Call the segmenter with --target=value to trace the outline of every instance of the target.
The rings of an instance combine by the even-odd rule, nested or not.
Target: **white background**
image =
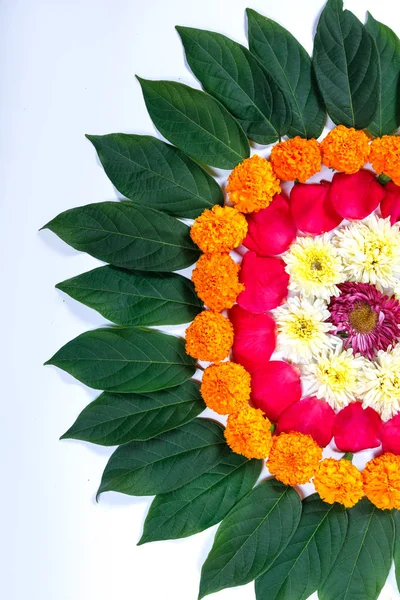
[[[215,528],[185,540],[136,546],[151,498],[133,498],[112,493],[104,494],[97,505],[95,495],[110,450],[74,441],[58,442],[58,438],[71,424],[82,409],[96,394],[54,368],[41,366],[63,344],[84,331],[105,323],[100,316],[53,289],[56,283],[96,266],[96,260],[71,250],[47,230],[38,234],[38,229],[63,210],[88,203],[114,199],[116,194],[97,161],[94,150],[83,135],[116,132],[154,133],[153,126],[145,110],[135,73],[150,79],[176,79],[196,85],[185,64],[175,24],[218,30],[245,44],[245,0],[0,0],[1,89],[0,132],[0,173],[1,349],[1,473],[0,514],[3,521],[1,532],[1,597],[8,600],[123,600],[137,599],[196,600],[200,566],[211,546]],[[253,0],[251,7],[285,25],[311,52],[312,36],[322,0]],[[400,26],[400,6],[390,0],[352,0],[344,3],[362,19],[369,8],[376,18]],[[220,592],[218,600],[254,598],[252,585]],[[386,587],[382,597],[387,600],[399,597],[394,584]]]

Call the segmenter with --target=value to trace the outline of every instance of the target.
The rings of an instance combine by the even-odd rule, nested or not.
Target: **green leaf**
[[[106,173],[113,184],[122,194],[140,204],[154,208],[174,216],[195,218],[205,209],[217,204],[223,204],[223,196],[221,188],[210,175],[178,149],[151,136],[123,134],[116,134],[99,136],[89,135],[85,136],[94,144]]]
[[[202,568],[199,598],[226,588],[246,584],[259,576],[268,568],[287,545],[295,531],[299,522],[301,513],[301,501],[299,495],[293,488],[286,486],[273,478],[258,485],[234,507],[222,522],[218,529],[213,546]]]
[[[393,514],[395,529],[394,557],[395,571],[397,586],[400,592],[400,511],[394,509]]]
[[[328,0],[326,5],[320,17],[314,43],[314,52],[313,61],[319,87],[329,114],[334,123],[361,129],[368,127],[373,120],[378,106],[378,86],[379,82],[377,49],[367,30],[355,16],[348,10],[343,10],[343,0]]]
[[[107,491],[114,491],[131,495],[143,496],[170,492],[188,483],[220,462],[221,458],[227,451],[227,447],[223,433],[223,428],[219,423],[206,419],[196,419],[180,428],[172,430],[150,440],[142,442],[134,442],[119,447],[111,456],[104,472],[98,494]]]
[[[367,17],[366,28],[374,41],[376,46],[378,57],[378,108],[373,121],[368,128],[369,132],[375,136],[382,136],[386,134],[391,134],[400,126],[399,91],[400,65],[400,41],[396,34],[387,26],[374,19],[369,12]]]
[[[199,384],[193,381],[188,381],[181,385],[170,389],[144,394],[121,394],[103,393],[83,410],[71,428],[63,435],[61,439],[76,439],[106,446],[120,445],[133,441],[150,439],[170,430],[181,426],[197,417],[205,408],[199,389]]]
[[[255,582],[256,596],[257,600],[306,600],[319,586],[327,577],[337,557],[345,539],[347,528],[347,515],[345,509],[339,504],[330,505],[322,501],[316,493],[303,500],[303,509],[299,525],[289,544],[278,557],[269,569]]]
[[[259,144],[270,144],[288,132],[291,121],[291,112],[282,91],[272,78],[264,71],[257,60],[251,54],[248,49],[223,35],[209,31],[184,27],[177,27],[183,44],[189,66],[206,91],[220,101],[238,121],[249,138]]]
[[[349,524],[346,538],[338,557],[328,577],[319,590],[319,600],[373,600],[377,599],[386,581],[391,566],[393,549],[394,535],[393,517],[390,511],[383,511],[376,508],[368,499],[366,497],[348,511]]]
[[[156,127],[165,138],[196,160],[207,165],[224,169],[232,169],[245,158],[249,157],[250,152],[247,139],[241,127],[225,108],[216,100],[202,91],[194,89],[180,83],[168,81],[150,81],[139,78],[148,112]]]
[[[61,239],[74,248],[87,253],[101,260],[123,268],[145,271],[156,271],[169,272],[186,268],[198,260],[200,253],[189,237],[189,227],[176,219],[158,211],[128,202],[102,202],[68,210],[57,216],[44,227],[57,234]]]
[[[173,325],[191,322],[194,318],[203,308],[203,304],[195,292],[193,283],[188,279],[177,274],[132,272],[109,266],[103,266],[60,283],[56,287],[80,302],[96,310],[109,320],[117,324],[126,326],[143,325]]]
[[[61,348],[46,364],[55,365],[90,387],[112,392],[133,393],[151,392],[176,386],[190,379],[195,371],[195,360],[186,354],[184,341],[176,337],[151,330],[133,327],[131,328],[105,328],[87,332],[74,339]]]
[[[289,131],[289,137],[300,136],[306,138],[317,138],[321,135],[326,119],[326,114],[315,78],[310,57],[298,41],[284,28],[274,21],[263,16],[251,9],[247,9],[249,46],[251,51],[259,60],[268,73],[272,76],[285,94],[292,112],[292,122]]]
[[[139,544],[160,540],[183,538],[200,532],[221,521],[238,501],[252,489],[260,474],[263,462],[258,460],[250,460],[240,455],[232,453],[227,446],[227,453],[223,455],[221,461],[211,469],[184,486],[175,491],[165,494],[158,495],[153,501],[145,521],[143,534]]]

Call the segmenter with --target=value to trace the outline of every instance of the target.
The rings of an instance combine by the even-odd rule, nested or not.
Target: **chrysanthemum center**
[[[353,310],[350,312],[349,317],[350,324],[352,325],[353,329],[359,333],[366,334],[370,333],[374,329],[376,325],[378,320],[378,316],[376,312],[372,310],[370,306],[366,303],[362,303],[355,306]]]
[[[294,319],[288,328],[288,333],[294,337],[302,340],[307,341],[311,340],[315,334],[317,330],[316,326],[312,320],[305,317],[298,317]]]
[[[332,263],[332,258],[322,250],[314,249],[310,249],[306,254],[305,258],[304,271],[305,278],[307,278],[312,281],[320,283],[330,281],[335,272]]]

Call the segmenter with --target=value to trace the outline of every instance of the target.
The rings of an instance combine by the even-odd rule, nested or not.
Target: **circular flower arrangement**
[[[369,17],[365,27],[336,0],[328,0],[317,29],[313,61],[285,29],[249,9],[248,14],[250,51],[220,34],[179,27],[188,63],[208,94],[173,82],[140,80],[148,110],[157,128],[174,146],[148,136],[123,135],[89,136],[111,181],[131,202],[95,204],[61,214],[46,226],[74,247],[111,264],[59,284],[63,291],[97,310],[120,327],[89,332],[68,343],[50,361],[103,394],[85,409],[65,436],[105,445],[118,445],[104,472],[99,493],[112,490],[134,495],[155,495],[140,543],[188,536],[222,522],[202,571],[199,597],[256,579],[257,599],[303,600],[317,590],[323,599],[379,597],[393,559],[400,570],[399,547],[393,556],[395,509],[400,510],[400,189],[400,138],[394,134],[400,124],[396,103],[400,66],[400,42],[390,29]],[[221,176],[226,195],[198,162],[226,170]],[[155,327],[185,324],[185,340],[160,332]],[[301,501],[298,485],[312,483],[316,492]],[[297,55],[301,77],[295,84],[289,66]],[[321,136],[326,119],[325,108],[337,126]],[[250,151],[245,135],[255,142],[273,147]],[[194,264],[190,280],[177,272]],[[205,407],[213,411],[211,418],[196,418]],[[255,486],[263,466],[268,470],[266,478]],[[342,41],[328,51],[327,38]],[[192,219],[190,228],[176,217]],[[351,42],[343,32],[351,27]],[[191,379],[196,369],[201,383]]]

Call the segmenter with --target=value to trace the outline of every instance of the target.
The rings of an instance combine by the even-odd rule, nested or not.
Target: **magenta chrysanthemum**
[[[331,315],[329,320],[335,325],[335,333],[344,335],[344,348],[352,347],[354,352],[359,353],[372,360],[377,350],[385,350],[390,346],[396,343],[400,333],[400,303],[393,297],[389,297],[383,294],[372,285],[367,283],[359,283],[347,282],[338,286],[341,292],[339,296],[332,298],[329,307]]]

